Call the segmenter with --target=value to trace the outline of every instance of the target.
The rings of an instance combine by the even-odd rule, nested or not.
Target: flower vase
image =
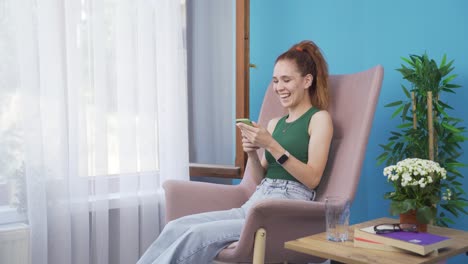
[[[416,210],[411,210],[405,213],[401,214],[399,219],[401,224],[405,223],[406,224],[416,224],[418,232],[427,232],[427,224],[420,223],[417,219],[416,214]]]

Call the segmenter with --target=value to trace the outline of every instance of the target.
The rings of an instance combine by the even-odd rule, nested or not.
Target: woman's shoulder
[[[273,132],[280,119],[284,117],[275,117],[277,118],[273,118],[268,122],[267,129],[271,134]]]
[[[333,126],[332,123],[332,119],[330,113],[326,110],[319,110],[314,114],[313,114],[309,122],[309,134],[313,127]]]
[[[331,116],[329,112],[327,110],[319,109],[315,112],[316,113],[312,115],[311,120],[315,118],[318,119],[330,119],[331,121]]]

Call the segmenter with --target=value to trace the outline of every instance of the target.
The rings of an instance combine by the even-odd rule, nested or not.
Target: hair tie
[[[304,50],[300,47],[298,46],[294,48],[296,49],[296,50],[300,52],[301,52]]]

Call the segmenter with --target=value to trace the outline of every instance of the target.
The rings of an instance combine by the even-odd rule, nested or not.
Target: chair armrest
[[[283,216],[292,217],[299,217],[302,219],[318,219],[316,218],[322,219],[325,215],[325,202],[308,201],[296,200],[274,199],[267,199],[258,202],[253,206],[252,211],[262,215],[267,218],[270,217],[285,217]]]
[[[166,203],[166,222],[187,215],[209,211],[224,210],[240,207],[248,198],[243,190],[241,185],[226,185],[210,183],[175,180],[168,180],[162,185],[165,191]]]
[[[284,249],[284,242],[291,240],[325,231],[325,204],[322,202],[291,200],[269,199],[260,201],[252,207],[247,218],[238,243],[235,248],[223,250],[219,256],[219,260],[226,261],[245,255],[245,252],[252,252],[252,245],[254,241],[255,232],[261,227],[265,229],[267,234],[267,243],[266,256],[270,250]],[[286,250],[284,254],[296,254]]]
[[[281,237],[286,237],[289,239],[295,239],[300,237],[325,231],[325,204],[322,202],[291,200],[269,199],[260,201],[253,206],[247,217],[245,226],[243,231],[246,235],[255,233],[258,228],[262,227],[266,229],[270,240],[272,235],[276,232],[279,236],[278,239],[285,240]]]

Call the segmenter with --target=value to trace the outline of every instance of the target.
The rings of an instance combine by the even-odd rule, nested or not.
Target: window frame
[[[250,102],[249,98],[250,66],[250,0],[236,0],[236,46],[236,95],[235,99],[236,105],[236,118],[242,118],[250,116],[249,106]],[[195,177],[200,176],[204,176],[220,178],[227,178],[242,179],[247,161],[247,156],[242,147],[241,136],[240,131],[235,128],[235,162],[234,166],[230,166],[209,164],[189,163],[190,172],[190,176]]]

